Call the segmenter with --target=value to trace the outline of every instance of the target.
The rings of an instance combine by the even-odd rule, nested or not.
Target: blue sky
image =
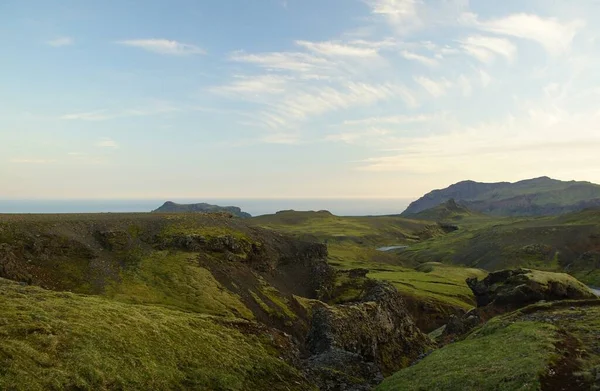
[[[526,0],[494,2],[483,0],[307,0],[105,1],[101,2],[1,0],[0,25],[2,60],[0,79],[0,169],[1,198],[87,198],[412,197],[466,178],[483,181],[516,180],[543,175],[600,182],[600,51],[599,0]]]

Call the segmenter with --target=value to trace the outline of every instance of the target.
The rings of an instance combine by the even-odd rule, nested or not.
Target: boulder
[[[486,307],[488,311],[493,309],[496,314],[524,307],[542,300],[549,301],[563,300],[596,299],[594,293],[586,286],[570,275],[562,273],[545,272],[521,268],[513,270],[505,270],[491,273],[484,279],[479,281],[475,278],[467,279],[467,283],[475,295],[478,308]]]

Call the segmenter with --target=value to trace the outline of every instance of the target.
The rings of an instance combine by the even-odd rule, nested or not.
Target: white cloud
[[[284,92],[286,87],[287,79],[281,76],[266,74],[268,75],[250,76],[252,77],[241,76],[229,84],[210,88],[209,90],[213,93],[237,96],[240,94],[245,96],[250,95],[252,96],[266,94],[280,94]]]
[[[365,1],[371,8],[373,14],[386,16],[392,23],[398,23],[412,20],[414,21],[418,15],[418,11],[417,7],[420,2],[416,0],[367,0]]]
[[[407,106],[414,107],[417,103],[411,91],[402,85],[392,84],[373,84],[350,82],[341,88],[324,87],[308,92],[303,92],[292,95],[281,102],[276,104],[263,115],[265,123],[272,127],[286,126],[291,121],[305,120],[310,117],[345,109],[368,106],[380,101],[398,97],[403,100]]]
[[[585,22],[581,20],[576,20],[568,22],[562,22],[555,18],[545,18],[534,14],[518,13],[503,18],[493,19],[486,21],[479,21],[476,15],[471,14],[466,20],[467,23],[486,31],[498,34],[512,36],[537,42],[545,48],[547,52],[553,55],[558,55],[569,49],[572,41],[576,34],[585,26]]]
[[[446,94],[447,89],[451,87],[452,83],[446,79],[442,79],[439,81],[435,81],[429,78],[422,76],[418,76],[413,79],[426,90],[434,97],[437,98],[442,96]]]
[[[508,40],[503,38],[475,35],[459,41],[463,49],[470,55],[476,58],[481,62],[488,63],[492,61],[496,55],[500,55],[504,57],[509,61],[512,62],[516,56],[517,50],[516,46]]]
[[[73,38],[72,37],[68,37],[64,36],[66,37],[60,37],[50,40],[46,42],[49,46],[56,47],[60,47],[73,45],[75,42]]]
[[[113,140],[109,138],[102,138],[95,144],[97,147],[104,148],[108,148],[115,149],[119,147],[119,145]]]
[[[265,109],[251,116],[256,125],[263,126],[274,129],[290,128],[298,123],[309,120],[327,113],[358,107],[367,107],[377,102],[393,99],[400,99],[410,108],[417,106],[418,102],[411,91],[403,85],[390,83],[382,84],[375,84],[348,82],[343,86],[336,87],[330,86],[313,87],[306,90],[299,90],[289,94],[284,97],[266,105]]]
[[[76,120],[95,121],[99,121],[106,120],[114,118],[114,116],[110,115],[104,110],[100,110],[98,111],[78,113],[67,114],[63,115],[59,118],[63,120]]]
[[[461,14],[468,10],[469,0],[363,0],[371,9],[371,13],[376,17],[383,17],[386,21],[394,30],[397,34],[406,35],[424,29],[430,29],[436,26],[443,25],[455,25]]]
[[[180,55],[203,54],[207,53],[199,47],[191,44],[181,43],[173,40],[161,39],[137,39],[135,40],[126,40],[118,41],[117,43],[122,45],[140,48],[144,50],[156,53],[170,55]]]
[[[328,60],[305,53],[297,52],[275,52],[256,54],[248,54],[244,52],[236,52],[231,55],[231,60],[238,62],[249,63],[271,70],[282,70],[298,72],[316,72],[324,68],[329,68],[333,66]]]
[[[404,50],[400,54],[406,59],[419,62],[427,66],[432,67],[438,65],[438,61],[435,59]]]
[[[296,44],[312,52],[326,56],[335,57],[339,56],[346,57],[374,57],[378,55],[378,50],[373,47],[369,47],[365,45],[361,46],[354,46],[332,41],[318,42],[300,41],[296,41]]]

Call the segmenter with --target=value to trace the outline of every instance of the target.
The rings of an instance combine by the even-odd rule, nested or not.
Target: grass
[[[416,270],[390,266],[386,266],[382,269],[369,273],[368,277],[392,282],[400,292],[427,300],[449,303],[454,306],[469,310],[474,306],[474,298],[472,292],[465,282],[466,278],[475,277],[480,279],[486,277],[486,272],[476,269],[459,267],[437,263],[427,263],[422,265]]]
[[[418,364],[398,372],[383,382],[376,390],[381,391],[401,390],[406,391],[459,391],[468,390],[489,391],[540,390],[539,376],[546,368],[553,357],[556,328],[552,325],[535,322],[504,323],[494,319],[464,340],[447,346],[434,352]]]
[[[171,310],[159,307],[127,304],[96,297],[46,291],[40,288],[23,286],[0,278],[0,389],[21,391],[76,389],[81,390],[138,390],[142,389],[163,390],[182,389],[203,390],[310,389],[297,371],[277,357],[280,353],[271,342],[272,336],[263,332],[245,334],[240,330],[252,328],[251,323],[244,321],[227,322],[210,316]]]
[[[219,284],[208,270],[198,266],[197,254],[183,252],[155,251],[141,258],[137,268],[121,270],[120,281],[114,281],[106,287],[104,295],[109,298],[129,303],[144,304],[154,304],[196,312],[224,316],[234,316],[249,319],[253,318],[252,312],[244,306],[239,297],[226,289]]]
[[[596,209],[555,217],[525,218],[500,218],[488,217],[484,219],[468,219],[460,223],[460,230],[411,245],[402,255],[405,262],[426,262],[435,260],[446,263],[458,264],[485,269],[490,271],[516,267],[522,267],[560,272],[567,272],[575,276],[587,284],[600,284],[600,275],[597,271],[600,259],[600,214]]]

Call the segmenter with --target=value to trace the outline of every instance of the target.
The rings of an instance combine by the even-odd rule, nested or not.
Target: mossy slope
[[[0,279],[0,383],[0,389],[21,390],[77,389],[82,390],[161,390],[184,389],[207,390],[253,390],[262,389],[285,390],[293,389],[304,390],[310,388],[298,372],[279,357],[290,346],[286,339],[278,333],[245,321],[225,321],[204,315],[187,313],[151,306],[143,306],[120,303],[96,297],[49,291]]]

